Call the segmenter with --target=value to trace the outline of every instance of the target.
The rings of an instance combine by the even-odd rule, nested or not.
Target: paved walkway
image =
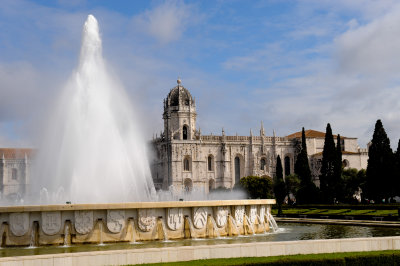
[[[327,219],[305,218],[294,218],[282,217],[278,217],[274,216],[275,220],[278,222],[302,223],[324,224],[348,225],[363,226],[372,226],[393,227],[399,227],[400,229],[400,221],[382,221],[360,220],[354,220],[332,219]]]

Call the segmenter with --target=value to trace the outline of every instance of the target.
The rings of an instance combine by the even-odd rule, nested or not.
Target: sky
[[[329,122],[334,134],[359,138],[359,146],[364,148],[371,139],[376,120],[381,119],[395,151],[400,135],[400,2],[393,0],[313,0],[291,1],[271,0],[235,1],[178,1],[39,0],[35,1],[3,0],[0,6],[0,147],[36,147],[38,138],[42,135],[46,118],[52,113],[52,107],[78,63],[83,24],[89,14],[93,14],[99,22],[103,43],[103,54],[111,71],[125,87],[148,140],[163,129],[163,100],[175,85],[178,77],[196,99],[197,125],[203,134],[220,134],[223,127],[227,135],[249,135],[250,129],[257,135],[262,120],[267,134],[271,136],[274,129],[278,136],[286,136],[303,128],[324,131]]]

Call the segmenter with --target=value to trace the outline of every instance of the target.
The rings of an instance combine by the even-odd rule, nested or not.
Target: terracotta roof
[[[28,158],[32,157],[35,151],[34,149],[22,148],[0,148],[0,159],[4,158],[3,157],[3,154],[5,159],[24,159],[26,154]]]
[[[318,131],[314,130],[305,130],[305,134],[306,138],[325,138],[325,133],[323,132]],[[294,133],[287,136],[287,138],[291,139],[296,138],[301,138],[302,134],[302,131],[300,131],[295,133]],[[338,136],[334,135],[332,136],[335,138]],[[347,138],[342,136],[341,136],[341,138]]]
[[[361,153],[357,152],[343,151],[342,150],[342,155],[358,155]],[[310,155],[312,156],[322,156],[323,152],[319,152],[317,153]]]

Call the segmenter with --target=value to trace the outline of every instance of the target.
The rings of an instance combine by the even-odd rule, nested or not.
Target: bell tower
[[[164,100],[164,111],[163,115],[164,125],[164,136],[169,140],[191,140],[195,139],[196,121],[196,115],[195,101],[192,97],[190,93],[186,88],[182,86],[180,78],[177,81],[177,86],[171,89],[168,95]]]

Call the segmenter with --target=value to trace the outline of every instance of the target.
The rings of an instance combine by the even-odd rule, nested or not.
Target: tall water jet
[[[140,133],[140,127],[135,120],[131,105],[123,88],[110,74],[102,56],[102,44],[97,20],[93,15],[89,15],[84,25],[79,63],[68,83],[52,114],[45,138],[44,146],[40,147],[36,166],[31,184],[32,189],[29,194],[34,198],[46,187],[51,203],[64,203],[68,201],[75,203],[116,202],[137,201],[148,201],[154,189],[146,153],[146,142]]]

